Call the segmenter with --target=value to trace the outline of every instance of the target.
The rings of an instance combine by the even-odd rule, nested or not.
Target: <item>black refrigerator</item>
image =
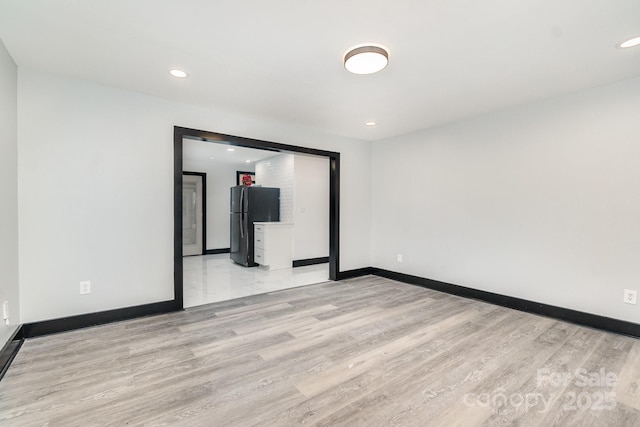
[[[235,186],[230,189],[230,257],[234,262],[244,266],[256,266],[254,259],[254,222],[278,222],[280,218],[280,189],[276,188],[245,186]]]

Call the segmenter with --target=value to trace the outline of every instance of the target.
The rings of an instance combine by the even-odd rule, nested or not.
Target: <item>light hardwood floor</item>
[[[26,341],[0,386],[0,426],[58,425],[63,426],[113,425],[256,426],[316,425],[365,426],[473,426],[477,425],[592,426],[640,426],[640,340],[604,332],[379,278],[369,276],[342,282],[330,282],[202,306],[182,312],[105,325]]]

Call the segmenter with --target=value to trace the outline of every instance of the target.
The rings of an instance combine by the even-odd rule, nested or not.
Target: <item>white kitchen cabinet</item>
[[[254,261],[270,270],[292,268],[292,263],[293,223],[281,222],[254,222]]]

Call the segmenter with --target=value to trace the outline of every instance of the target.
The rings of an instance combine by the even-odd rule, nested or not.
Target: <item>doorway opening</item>
[[[183,256],[188,256],[203,255],[207,246],[206,244],[207,228],[206,230],[207,218],[206,207],[207,203],[206,196],[206,174],[197,172],[183,172],[182,216],[183,232]]]
[[[328,160],[329,176],[329,245],[328,270],[329,280],[337,280],[339,272],[339,199],[340,153],[241,137],[180,127],[174,127],[174,288],[176,308],[180,309],[184,308],[184,275],[183,257],[184,253],[183,242],[185,232],[183,226],[183,145],[185,140],[201,141],[228,145],[230,150],[235,147],[243,147],[270,151],[273,155],[284,154],[296,154],[323,157]],[[207,252],[206,245],[203,249],[203,253]]]

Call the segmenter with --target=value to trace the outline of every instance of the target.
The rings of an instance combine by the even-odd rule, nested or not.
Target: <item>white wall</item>
[[[372,150],[372,260],[374,266],[478,289],[640,323],[640,305],[627,305],[622,302],[624,288],[640,289],[640,142],[640,78],[527,105],[414,134],[374,143]],[[404,254],[404,263],[396,262],[397,253]]]
[[[342,271],[368,266],[371,262],[368,251],[361,250],[369,245],[370,217],[361,207],[370,205],[370,187],[361,178],[370,174],[370,145],[365,142],[339,137],[308,129],[266,120],[235,115],[222,110],[205,109],[72,79],[61,78],[20,67],[18,74],[18,158],[20,237],[20,297],[23,323],[173,299],[173,126],[176,125],[339,152],[342,160],[341,194],[342,198],[340,267]],[[80,280],[92,280],[93,293],[89,295],[79,295]]]
[[[187,171],[207,173],[207,192],[206,196],[207,208],[207,245],[206,249],[222,249],[230,247],[230,221],[229,217],[230,187],[236,186],[236,172],[239,170],[245,170],[246,166],[238,166],[225,164],[206,159],[197,160],[195,159],[184,159],[183,164],[183,169]]]
[[[0,318],[0,349],[4,346],[18,326],[20,317],[19,304],[18,255],[18,208],[17,135],[17,67],[0,39],[0,201],[0,314],[2,302],[9,301],[9,326]]]
[[[294,220],[295,225],[294,242],[294,259],[297,260],[324,257],[329,257],[329,158],[300,155],[294,156],[294,170],[295,174],[294,187]]]

